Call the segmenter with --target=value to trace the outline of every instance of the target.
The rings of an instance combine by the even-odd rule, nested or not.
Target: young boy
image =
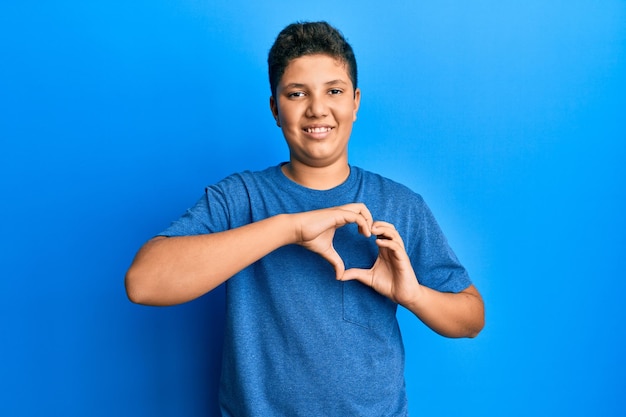
[[[406,307],[431,329],[447,337],[474,337],[484,324],[483,302],[421,197],[400,184],[348,164],[347,146],[362,96],[357,86],[357,68],[352,48],[337,30],[324,22],[290,24],[279,34],[268,56],[271,91],[270,109],[286,140],[290,155],[289,162],[260,171],[235,174],[206,189],[205,195],[177,221],[142,247],[126,275],[127,294],[133,302],[154,305],[171,305],[195,299],[226,281],[226,329],[219,404],[224,416],[407,416],[407,402],[404,385],[404,351],[396,316],[397,304]]]

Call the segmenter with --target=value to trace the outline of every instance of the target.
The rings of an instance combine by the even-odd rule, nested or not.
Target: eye
[[[297,98],[302,97],[306,94],[304,92],[300,91],[295,91],[287,94],[287,97],[290,98]]]
[[[341,94],[344,92],[340,89],[335,88],[330,90],[329,89],[329,94],[332,95],[336,95]]]

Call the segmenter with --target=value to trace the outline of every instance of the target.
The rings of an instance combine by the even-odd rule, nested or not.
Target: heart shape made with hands
[[[406,298],[408,294],[414,294],[416,286],[419,287],[416,277],[405,249],[403,240],[393,224],[382,221],[374,221],[369,209],[363,203],[354,203],[341,206],[295,214],[300,245],[321,256],[333,266],[337,280],[344,281],[356,280],[372,288],[381,294],[399,303]],[[349,260],[372,259],[377,246],[378,252],[373,265],[369,268],[345,268],[345,264],[340,252]],[[358,234],[369,239],[374,236],[375,245],[369,244],[363,245],[355,244],[355,226],[358,230]],[[339,252],[334,248],[337,244]]]
[[[374,222],[371,229],[372,235],[369,239],[361,234],[361,238],[365,237],[368,243],[361,245],[356,243],[353,231],[339,229],[335,232],[340,235],[350,232],[350,237],[341,235],[337,242],[345,242],[337,248],[330,246],[333,251],[331,264],[335,269],[337,279],[341,281],[348,281],[355,280],[372,288],[379,293],[400,304],[412,294],[419,285],[401,236],[392,224],[380,221]],[[348,258],[359,259],[371,259],[376,249],[378,250],[374,264],[369,268],[363,268],[353,267],[346,270],[344,260],[340,253],[347,254]]]

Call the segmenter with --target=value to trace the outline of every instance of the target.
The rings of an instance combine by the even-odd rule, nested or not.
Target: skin
[[[424,323],[439,334],[449,337],[475,337],[484,326],[484,306],[480,295],[473,285],[458,294],[438,292],[419,284],[405,249],[403,240],[392,224],[374,219],[365,204],[355,203],[342,206],[293,214],[281,214],[238,228],[206,235],[151,239],[140,249],[126,276],[127,294],[133,302],[152,305],[171,305],[185,302],[207,293],[243,269],[279,247],[290,244],[298,244],[323,257],[334,267],[337,280],[357,280],[410,310]],[[283,133],[290,151],[290,163],[283,165],[283,172],[290,179],[306,187],[323,190],[332,188],[344,182],[350,173],[347,148],[353,124],[357,116],[361,93],[353,87],[344,63],[325,55],[309,55],[292,60],[285,71],[274,96],[270,98],[270,109]],[[376,234],[380,254],[371,269],[347,269],[332,244],[336,229],[355,222],[364,238]]]
[[[347,148],[353,124],[357,117],[361,94],[359,89],[354,90],[344,63],[325,55],[309,55],[292,60],[286,69],[277,87],[275,97],[270,97],[270,107],[277,123],[281,128],[290,152],[290,162],[283,167],[283,172],[291,179],[309,188],[328,189],[337,186],[347,178],[350,172],[348,162]]]

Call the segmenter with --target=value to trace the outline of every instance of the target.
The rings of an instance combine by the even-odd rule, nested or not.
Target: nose
[[[311,94],[309,97],[308,108],[307,106],[306,116],[312,118],[318,118],[326,116],[328,113],[328,107],[324,96],[319,94]]]

